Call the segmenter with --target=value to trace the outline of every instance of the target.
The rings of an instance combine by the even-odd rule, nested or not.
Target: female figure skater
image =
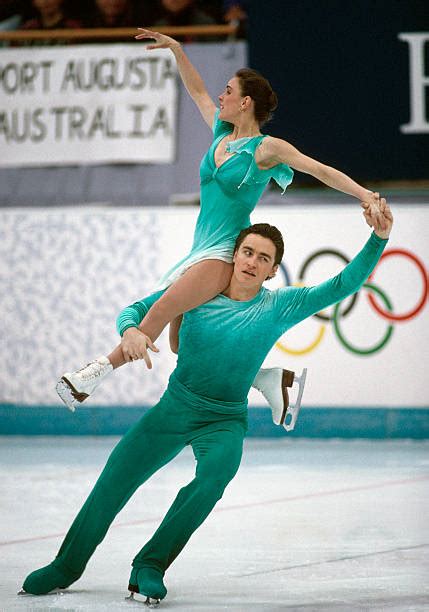
[[[241,230],[250,225],[250,215],[272,177],[285,190],[294,177],[292,168],[311,175],[333,188],[353,196],[359,201],[367,203],[377,216],[379,195],[369,191],[338,170],[323,164],[303,154],[285,140],[262,134],[260,129],[277,106],[277,97],[267,80],[254,70],[241,68],[228,82],[224,91],[219,97],[218,109],[208,93],[201,77],[186,55],[180,43],[166,35],[139,27],[140,32],[135,39],[155,39],[146,49],[170,49],[175,56],[182,81],[205,121],[213,129],[214,139],[201,164],[201,208],[197,221],[191,252],[163,277],[158,289],[168,288],[149,310],[138,329],[132,327],[124,333],[121,343],[107,357],[103,356],[77,371],[65,373],[57,384],[57,393],[70,409],[74,410],[77,402],[84,401],[111,371],[130,361],[144,359],[148,368],[153,367],[147,350],[158,351],[154,343],[168,323],[174,322],[170,328],[171,349],[177,352],[178,344],[177,334],[182,314],[210,300],[228,286],[232,272],[232,256],[235,239]],[[262,392],[270,404],[282,401],[288,402],[286,387],[298,381],[300,398],[306,375],[294,378],[294,373],[277,368],[259,372],[253,385]]]

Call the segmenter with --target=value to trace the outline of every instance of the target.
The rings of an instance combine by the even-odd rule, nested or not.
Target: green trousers
[[[111,523],[138,487],[159,469],[170,461],[187,445],[191,445],[197,462],[195,477],[189,484],[181,489],[157,531],[136,556],[133,562],[133,567],[153,567],[164,573],[183,548],[195,530],[201,525],[222,495],[224,490],[237,471],[241,460],[243,441],[247,428],[247,410],[231,414],[218,403],[212,411],[198,402],[198,396],[183,391],[180,386],[171,384],[157,405],[148,411],[127,433],[113,450],[102,473],[69,530],[53,564],[67,576],[76,580],[80,577],[96,547],[103,539]]]

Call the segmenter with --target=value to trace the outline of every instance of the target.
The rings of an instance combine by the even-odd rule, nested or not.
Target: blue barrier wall
[[[284,436],[318,438],[403,438],[421,439],[429,438],[429,409],[413,408],[409,407],[401,409],[385,407],[378,407],[374,409],[354,407],[350,408],[306,407],[302,409],[294,432],[288,432],[272,423],[270,412],[267,408],[253,407],[249,409],[249,428],[248,435],[252,437],[279,437]],[[148,407],[128,406],[81,406],[74,414],[59,406],[35,406],[27,407],[11,405],[0,405],[0,435],[122,435],[147,411]]]
[[[280,102],[273,121],[268,128],[271,133],[290,141],[309,155],[341,169],[360,181],[379,180],[429,179],[428,157],[429,153],[429,14],[427,3],[419,0],[396,1],[388,0],[361,0],[357,2],[305,0],[289,3],[279,0],[264,2],[253,0],[251,4],[249,31],[249,65],[259,70],[269,78],[278,94]],[[308,182],[309,178],[299,174],[297,181]]]

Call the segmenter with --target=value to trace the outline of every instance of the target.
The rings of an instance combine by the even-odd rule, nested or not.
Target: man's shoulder
[[[292,288],[293,287],[284,287],[272,289],[266,287],[262,287],[266,299],[275,299],[288,293]]]
[[[296,292],[300,290],[296,287],[286,286],[288,287],[283,287],[274,289],[270,289],[263,287],[264,292],[262,299],[264,304],[264,308],[270,309],[279,308],[283,308],[294,300]]]
[[[271,306],[276,303],[285,299],[290,292],[291,288],[289,287],[285,287],[273,289],[270,289],[266,287],[262,287],[261,294],[261,300],[267,307]]]

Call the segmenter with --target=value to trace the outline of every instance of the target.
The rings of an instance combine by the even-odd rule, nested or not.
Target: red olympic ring
[[[414,262],[421,273],[423,280],[423,293],[416,307],[408,312],[401,314],[393,314],[381,308],[376,301],[375,297],[371,293],[367,292],[367,297],[369,301],[378,314],[388,320],[393,321],[405,321],[412,318],[423,308],[428,296],[428,274],[422,262],[412,253],[404,249],[398,249],[387,249],[382,255],[377,266],[367,280],[371,282],[378,267],[381,263],[383,259],[392,255],[401,255],[409,259]]]

